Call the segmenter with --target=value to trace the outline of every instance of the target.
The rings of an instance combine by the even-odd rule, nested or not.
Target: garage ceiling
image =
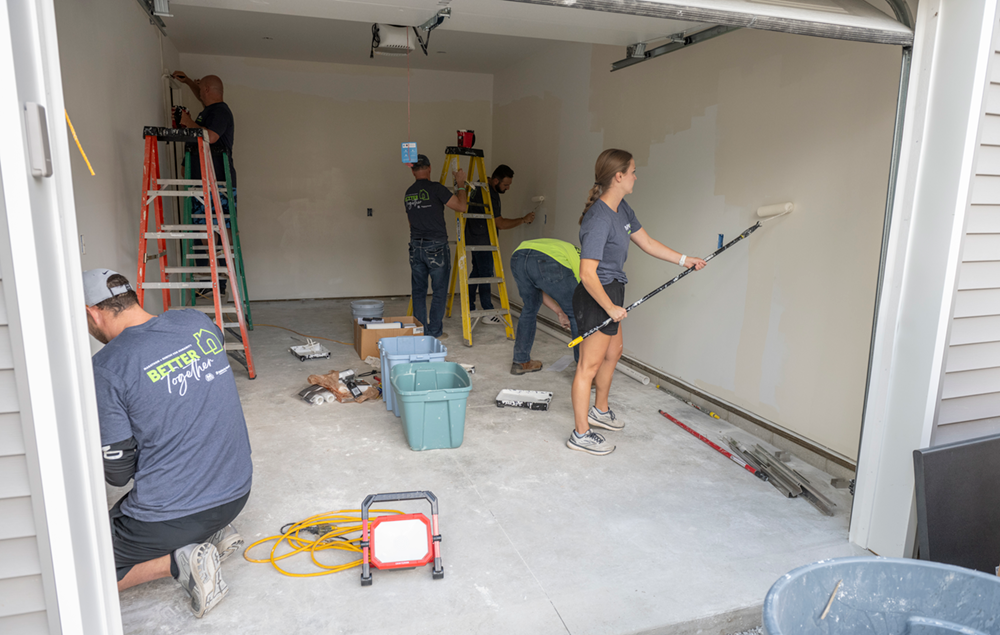
[[[695,31],[717,24],[821,35],[901,44],[912,40],[912,32],[862,0],[170,0],[172,17],[164,18],[168,35],[182,53],[191,53],[364,64],[395,67],[406,66],[406,57],[369,57],[372,23],[419,26],[447,6],[452,16],[432,32],[428,52],[408,56],[413,68],[492,73],[564,41],[622,46],[623,57],[627,45],[643,41],[657,47],[668,36]]]

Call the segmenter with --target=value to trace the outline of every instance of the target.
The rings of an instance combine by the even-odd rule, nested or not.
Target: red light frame
[[[369,533],[371,544],[369,554],[370,563],[378,569],[383,570],[421,567],[434,560],[437,544],[432,542],[431,524],[429,519],[422,513],[380,516],[371,520]],[[400,561],[385,563],[375,557],[375,528],[383,522],[396,522],[415,519],[423,523],[426,529],[427,547],[427,554],[419,560]]]

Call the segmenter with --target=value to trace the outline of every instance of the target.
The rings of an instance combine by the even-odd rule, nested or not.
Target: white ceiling
[[[164,18],[168,35],[182,53],[191,53],[404,67],[409,63],[413,68],[492,73],[561,42],[578,42],[621,46],[624,59],[626,46],[638,42],[663,43],[665,36],[707,28],[711,24],[614,13],[618,8],[655,11],[678,4],[675,0],[208,0],[170,0],[172,17]],[[884,0],[870,0],[884,12],[875,11],[862,0],[685,0],[712,8],[743,5],[742,12],[774,13],[780,22],[799,12],[812,24],[837,13],[875,14],[891,25]],[[442,7],[449,7],[453,14],[431,33],[427,57],[420,51],[407,57],[369,56],[372,23],[415,26],[426,22]],[[542,6],[539,1],[562,6]]]
[[[173,17],[163,18],[169,38],[182,53],[192,53],[406,67],[407,59],[379,56],[369,60],[372,24],[377,22],[412,26],[421,24],[433,16],[440,6],[451,6],[453,15],[431,33],[427,56],[411,53],[409,62],[413,68],[493,73],[560,41],[621,45],[624,58],[624,46],[706,26],[696,23],[548,7],[492,0],[396,0],[391,4],[378,0],[367,2],[337,0],[171,0],[170,6]]]

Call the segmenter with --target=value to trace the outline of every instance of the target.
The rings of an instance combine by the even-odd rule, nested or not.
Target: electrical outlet
[[[371,208],[367,208],[367,215],[368,217],[372,217],[373,215],[373,209]]]

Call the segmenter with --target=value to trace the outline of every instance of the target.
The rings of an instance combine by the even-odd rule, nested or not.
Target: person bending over
[[[608,401],[612,378],[623,348],[621,321],[627,316],[624,306],[626,277],[624,269],[630,241],[652,256],[684,267],[702,269],[706,263],[702,259],[683,255],[655,240],[647,234],[624,197],[632,193],[636,178],[635,163],[631,154],[623,150],[609,149],[601,153],[595,165],[595,181],[581,218],[580,239],[581,248],[580,283],[574,292],[573,307],[579,331],[584,334],[610,317],[613,321],[583,341],[572,388],[575,428],[567,442],[568,448],[604,456],[616,449],[602,435],[591,430],[591,426],[614,431],[621,430],[625,425],[610,408]],[[596,383],[595,405],[590,405],[591,384]]]
[[[510,266],[523,306],[517,325],[511,374],[518,375],[541,370],[543,363],[530,359],[536,328],[536,320],[541,303],[555,312],[562,328],[570,330],[574,339],[579,335],[573,309],[573,294],[579,281],[580,259],[579,249],[570,243],[555,239],[536,239],[522,242],[512,254]],[[579,360],[579,347],[574,347],[574,357]]]
[[[219,563],[240,549],[244,541],[232,524],[250,495],[252,476],[251,448],[241,403],[224,348],[224,335],[206,315],[193,309],[166,312],[156,317],[144,311],[126,277],[107,269],[95,269],[83,273],[88,328],[92,336],[105,345],[92,359],[106,481],[113,486],[124,486],[132,479],[134,487],[109,510],[119,591],[152,580],[173,576],[191,597],[191,610],[199,618],[219,603],[228,592]]]

